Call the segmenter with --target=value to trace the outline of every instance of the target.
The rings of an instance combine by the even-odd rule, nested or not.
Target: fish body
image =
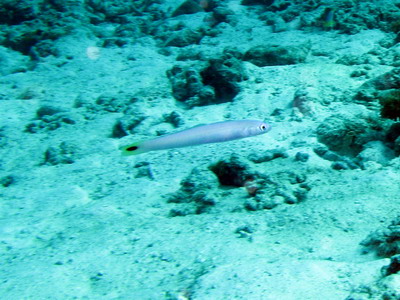
[[[327,7],[324,12],[323,23],[323,28],[326,30],[334,29],[332,28],[335,26],[334,15],[335,12],[333,8]]]
[[[133,155],[153,151],[162,150],[192,146],[211,143],[218,143],[254,136],[266,133],[271,129],[272,126],[262,121],[254,120],[238,120],[236,121],[224,121],[205,125],[201,125],[188,129],[149,140],[128,145],[121,148],[124,155]]]

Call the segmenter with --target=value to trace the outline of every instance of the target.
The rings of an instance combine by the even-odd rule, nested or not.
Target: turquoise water
[[[399,61],[400,1],[358,1],[202,0],[174,1],[147,0],[125,1],[112,0],[22,1],[0,0],[0,299],[274,299],[400,299],[398,243],[400,187],[400,80]]]

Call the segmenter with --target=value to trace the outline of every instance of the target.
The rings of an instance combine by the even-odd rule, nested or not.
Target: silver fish
[[[224,142],[258,135],[266,133],[271,130],[271,125],[262,121],[256,120],[239,120],[235,121],[224,121],[205,125],[201,125],[188,129],[156,138],[128,145],[121,148],[123,155],[134,155],[152,151],[186,147],[204,144]]]

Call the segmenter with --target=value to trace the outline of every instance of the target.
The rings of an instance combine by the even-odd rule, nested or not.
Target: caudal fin
[[[138,142],[125,146],[121,147],[120,150],[122,151],[122,155],[127,156],[131,155],[135,155],[140,154],[146,152],[145,150],[141,149],[140,144],[141,146],[142,142]]]

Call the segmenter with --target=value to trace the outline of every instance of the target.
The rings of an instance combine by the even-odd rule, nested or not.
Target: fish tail
[[[131,155],[135,155],[140,154],[146,152],[146,150],[142,149],[141,146],[142,142],[138,142],[125,146],[121,147],[120,150],[122,151],[122,155],[127,156]]]

